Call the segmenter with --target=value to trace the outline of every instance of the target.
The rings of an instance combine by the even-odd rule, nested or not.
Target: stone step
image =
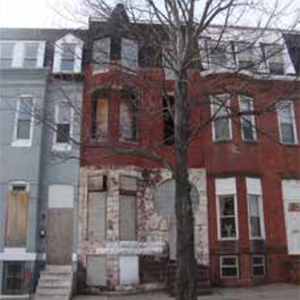
[[[66,288],[70,287],[71,283],[71,280],[50,280],[48,279],[46,280],[42,278],[39,281],[39,287],[42,288],[44,287],[49,288]]]
[[[72,266],[68,265],[48,265],[47,264],[45,272],[46,270],[46,272],[65,273],[72,272]]]
[[[58,274],[54,273],[46,273],[42,272],[40,276],[40,280],[45,281],[49,280],[50,281],[64,281],[66,280],[71,281],[72,279],[72,274],[62,273]]]
[[[59,295],[58,296],[54,295],[51,296],[47,295],[35,295],[34,298],[34,300],[70,300],[71,298],[70,296],[66,296],[66,297]]]

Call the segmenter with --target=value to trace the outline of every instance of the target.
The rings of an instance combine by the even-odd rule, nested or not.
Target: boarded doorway
[[[73,237],[73,204],[74,190],[72,186],[62,185],[53,185],[49,187],[49,198],[47,216],[47,231],[46,235],[47,245],[47,249],[46,253],[47,257],[47,264],[54,265],[69,265],[72,263]]]

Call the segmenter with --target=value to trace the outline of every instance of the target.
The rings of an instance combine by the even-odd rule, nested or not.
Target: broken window
[[[22,294],[24,291],[24,262],[4,262],[4,271],[3,290],[3,294],[10,295],[15,295]]]
[[[57,104],[56,111],[56,136],[55,143],[58,144],[67,144],[70,142],[71,130],[71,107],[69,103],[61,101]]]
[[[12,247],[19,248],[26,247],[27,228],[28,218],[28,194],[26,185],[16,184],[17,185],[12,185],[8,194],[7,204],[6,225],[6,247]]]
[[[119,121],[119,126],[120,136],[126,140],[136,140],[137,134],[137,104],[136,97],[132,94],[126,93],[122,95],[122,99],[120,100]]]
[[[108,134],[109,111],[109,104],[108,99],[101,96],[97,99],[92,101],[92,138],[97,139],[103,139],[107,138]]]
[[[136,202],[137,180],[136,178],[128,176],[121,176],[120,179],[120,204],[119,202],[120,208],[120,240],[137,240],[137,217]]]
[[[164,144],[169,145],[175,144],[174,143],[174,127],[175,101],[174,96],[169,95],[164,97],[163,98],[163,140]]]
[[[277,44],[263,44],[263,49],[266,60],[267,65],[271,74],[282,75],[284,74],[284,65],[283,52],[283,48],[281,45]]]

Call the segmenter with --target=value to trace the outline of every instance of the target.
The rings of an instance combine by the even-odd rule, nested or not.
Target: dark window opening
[[[70,139],[70,124],[57,124],[57,134],[56,143],[69,143]]]
[[[5,262],[4,265],[4,277],[3,294],[10,295],[24,294],[24,263],[22,262]]]
[[[175,101],[174,96],[169,95],[163,98],[163,137],[163,141],[165,145],[170,145],[174,144],[175,139],[174,136],[174,119],[175,105]]]

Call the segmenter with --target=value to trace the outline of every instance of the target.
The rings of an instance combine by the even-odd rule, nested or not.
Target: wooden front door
[[[48,208],[47,219],[47,229],[46,233],[47,247],[46,256],[47,254],[47,264],[54,265],[68,265],[72,263],[72,259],[73,227],[73,208]]]

